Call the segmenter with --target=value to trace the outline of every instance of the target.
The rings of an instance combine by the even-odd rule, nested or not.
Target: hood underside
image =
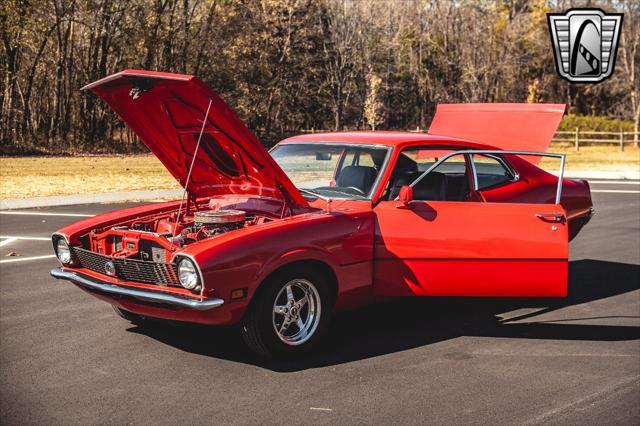
[[[125,70],[85,86],[83,90],[91,90],[105,101],[136,134],[140,139],[164,165],[184,188],[187,183],[187,178],[201,130],[204,129],[187,188],[188,192],[195,197],[203,197],[226,194],[244,194],[275,198],[294,205],[306,206],[307,202],[266,150],[240,119],[212,89],[194,76],[134,70]]]

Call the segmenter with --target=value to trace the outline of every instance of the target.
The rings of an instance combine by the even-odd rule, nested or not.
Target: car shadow
[[[571,322],[583,320],[613,318],[617,317],[572,318],[549,322],[534,320],[539,315],[570,306],[623,294],[640,288],[640,265],[594,260],[580,260],[569,263],[569,297],[562,299],[521,298],[396,298],[386,302],[336,316],[322,345],[312,353],[300,358],[283,361],[265,361],[254,357],[244,345],[236,327],[210,327],[195,325],[178,325],[170,327],[163,323],[131,327],[129,331],[143,334],[184,351],[222,359],[251,364],[279,372],[290,372],[339,364],[407,350],[462,336],[567,340],[614,341],[640,339],[640,327],[629,326],[576,324]],[[513,311],[525,308],[526,313],[513,317]],[[509,318],[500,315],[508,312],[512,313]],[[527,319],[526,324],[513,322]]]

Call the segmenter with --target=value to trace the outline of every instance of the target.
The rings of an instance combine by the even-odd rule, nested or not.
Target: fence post
[[[575,134],[575,150],[576,152],[579,151],[579,129],[580,128],[576,127]]]
[[[624,134],[622,128],[620,128],[619,136],[620,150],[622,153],[624,150]]]

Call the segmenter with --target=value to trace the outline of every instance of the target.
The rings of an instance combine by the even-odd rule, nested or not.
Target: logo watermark
[[[553,46],[557,71],[562,78],[575,83],[597,83],[605,80],[613,74],[623,18],[623,14],[608,14],[599,9],[571,9],[562,14],[556,13],[547,14],[549,29]]]

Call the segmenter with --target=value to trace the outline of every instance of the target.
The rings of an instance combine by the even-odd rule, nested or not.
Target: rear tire
[[[113,308],[117,315],[126,320],[134,324],[140,324],[145,322],[146,318],[146,317],[136,314],[118,307],[114,305],[112,305]]]
[[[320,341],[328,326],[332,310],[331,295],[326,278],[318,272],[308,268],[290,268],[278,273],[267,280],[255,295],[241,325],[241,331],[244,341],[252,351],[262,357],[293,357],[309,351]]]

